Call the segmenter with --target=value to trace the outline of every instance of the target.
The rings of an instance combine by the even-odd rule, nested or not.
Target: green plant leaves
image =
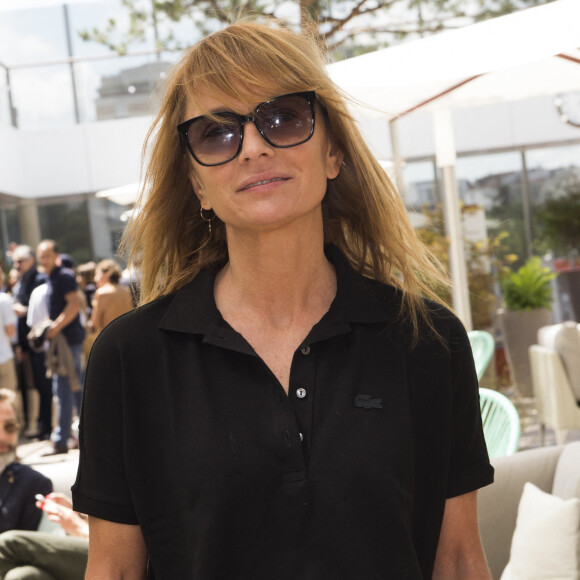
[[[503,282],[503,294],[506,306],[510,310],[531,310],[541,308],[551,308],[552,289],[550,283],[557,276],[547,268],[542,266],[541,261],[538,257],[532,257],[518,270],[507,275]]]

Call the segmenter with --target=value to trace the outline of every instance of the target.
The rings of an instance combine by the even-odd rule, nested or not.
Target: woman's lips
[[[243,186],[240,190],[241,191],[247,190],[251,188],[260,186],[265,185],[269,183],[283,181],[285,181],[289,178],[279,177],[273,177],[275,178],[270,178],[253,181]]]

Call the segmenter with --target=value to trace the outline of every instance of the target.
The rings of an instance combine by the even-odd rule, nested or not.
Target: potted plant
[[[515,389],[518,395],[525,398],[533,398],[528,348],[537,342],[537,332],[539,328],[551,324],[552,281],[556,276],[548,268],[543,266],[539,257],[532,257],[527,260],[525,264],[516,271],[508,273],[502,281],[502,292],[505,308],[498,310],[499,323],[503,333],[505,347]]]

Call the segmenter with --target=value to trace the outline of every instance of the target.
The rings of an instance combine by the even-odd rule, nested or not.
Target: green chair
[[[489,332],[480,330],[475,330],[467,332],[470,342],[476,368],[478,380],[480,380],[489,364],[494,353],[495,349],[495,342],[494,338]]]
[[[491,389],[480,388],[479,390],[484,436],[490,458],[511,455],[517,451],[521,432],[519,415],[514,405],[505,395]]]

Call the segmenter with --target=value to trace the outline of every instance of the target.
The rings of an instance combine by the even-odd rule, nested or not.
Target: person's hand
[[[79,514],[72,509],[72,504],[69,498],[63,494],[57,493],[51,493],[43,500],[38,500],[36,504],[38,508],[43,510],[47,515],[48,519],[59,524],[68,535],[83,538],[88,538],[89,530],[87,521]]]
[[[17,316],[18,317],[20,318],[26,315],[28,311],[28,308],[19,303],[14,303],[12,306],[13,310]]]
[[[58,333],[59,331],[55,325],[55,323],[53,323],[48,329],[47,333],[46,334],[46,339],[50,340],[54,338]]]
[[[72,509],[73,507],[72,503],[69,497],[64,494],[56,492],[54,492],[47,495],[45,499],[60,505],[67,508]],[[37,502],[37,506],[42,510],[42,506],[38,504],[43,502]]]

